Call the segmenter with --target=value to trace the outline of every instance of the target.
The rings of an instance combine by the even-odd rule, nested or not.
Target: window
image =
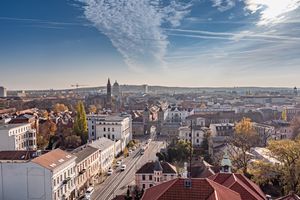
[[[150,184],[149,187],[152,187],[153,185],[154,184]]]
[[[116,139],[115,138],[115,137],[112,133],[112,140]]]
[[[149,175],[149,180],[152,180],[152,175]]]
[[[104,133],[106,130],[105,126],[103,129]]]
[[[142,180],[145,180],[145,175],[142,175]]]
[[[92,131],[94,129],[94,125],[92,125]]]
[[[112,128],[112,132],[114,132],[114,128]]]
[[[108,128],[108,131],[110,131],[110,128]]]
[[[143,189],[145,189],[145,184],[142,185]]]

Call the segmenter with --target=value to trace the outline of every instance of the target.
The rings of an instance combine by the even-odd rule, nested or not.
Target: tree
[[[38,149],[46,149],[44,148],[48,145],[48,141],[49,142],[47,138],[46,138],[42,135],[38,134],[40,135],[37,135],[37,143]]]
[[[57,103],[53,106],[53,110],[56,114],[57,113],[68,111],[68,107],[63,104]]]
[[[97,107],[94,105],[89,105],[89,112],[92,113],[96,113],[97,111]]]
[[[212,161],[210,156],[209,153],[209,139],[211,135],[211,133],[212,132],[208,131],[204,133],[203,138],[201,145],[201,151],[200,151],[202,156],[204,157],[204,160],[210,163]]]
[[[251,148],[256,146],[257,145],[259,141],[259,137],[257,133],[253,127],[252,126],[251,120],[248,118],[243,118],[241,121],[236,124],[235,128],[235,132],[233,136],[229,141],[229,146],[230,148],[229,153],[231,156],[234,165],[238,170],[241,169],[245,175],[247,174],[248,164],[251,159],[250,155],[249,154]]]
[[[282,120],[287,121],[287,113],[286,109],[284,109],[281,115]]]
[[[281,179],[284,184],[284,189],[286,193],[293,191],[299,194],[300,190],[300,140],[298,139],[296,140],[287,140],[271,141],[267,147],[270,151],[271,152],[271,156],[277,159],[277,160],[281,162],[281,164],[278,169],[281,175]]]
[[[67,136],[65,139],[65,146],[68,148],[76,148],[81,145],[81,140],[80,136],[74,135],[70,135],[72,136]]]
[[[191,150],[191,144],[190,142],[186,142],[182,140],[181,140],[177,142],[177,143],[170,146],[167,151],[168,151],[168,158],[169,162],[177,161],[179,162],[183,162],[187,161],[190,156]]]
[[[74,132],[81,138],[82,142],[82,143],[86,143],[88,138],[87,123],[86,114],[83,102],[81,101],[80,100],[77,104],[76,109],[76,115],[74,123]]]
[[[291,126],[293,130],[293,137],[294,139],[299,136],[300,132],[300,117],[298,116],[296,116],[293,120],[291,124]]]
[[[124,157],[128,157],[129,153],[128,148],[126,146],[123,152]]]

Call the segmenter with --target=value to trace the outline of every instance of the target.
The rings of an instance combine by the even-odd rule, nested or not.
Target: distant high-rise
[[[117,81],[115,81],[114,85],[113,83],[112,93],[114,97],[119,97],[120,95],[120,90],[119,85]]]
[[[148,92],[148,85],[146,84],[144,85],[143,86],[143,91],[146,95]]]
[[[298,94],[297,87],[294,87],[294,95],[297,96],[298,96]]]
[[[107,102],[107,107],[111,108],[112,99],[111,98],[111,85],[110,80],[108,77],[107,90],[107,100],[106,98]]]
[[[7,96],[7,92],[6,88],[1,86],[0,89],[0,97],[6,97]]]

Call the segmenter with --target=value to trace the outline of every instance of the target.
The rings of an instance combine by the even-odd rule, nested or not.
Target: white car
[[[112,167],[111,169],[110,167],[107,173],[107,175],[112,175],[113,171]]]
[[[130,154],[133,152],[130,148],[129,153]]]
[[[86,199],[90,199],[92,194],[93,194],[94,190],[94,188],[93,187],[89,187],[86,191],[85,193],[85,197]]]
[[[121,171],[125,171],[126,167],[126,165],[124,163],[121,167]]]
[[[116,162],[116,166],[118,167],[122,165],[122,160],[120,160]]]

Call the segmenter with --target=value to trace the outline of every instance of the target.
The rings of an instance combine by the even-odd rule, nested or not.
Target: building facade
[[[136,172],[135,176],[135,180],[136,184],[139,189],[147,189],[153,186],[158,185],[161,183],[177,178],[177,172],[175,167],[170,164],[166,162],[154,161],[156,162],[149,162],[144,165]]]
[[[31,124],[30,123],[26,123],[24,124],[1,124],[0,127],[0,150],[34,150],[37,148],[36,139],[36,130],[32,128]]]
[[[0,161],[1,169],[0,173],[1,183],[0,189],[1,199],[10,200],[19,199],[30,200],[34,199],[51,200],[67,200],[75,198],[75,161],[76,157],[66,152],[59,149],[57,149],[50,152],[40,155],[40,153],[33,151],[0,151]]]
[[[132,138],[132,123],[131,116],[125,115],[90,115],[86,118],[88,119],[88,123],[89,139],[90,141],[98,139],[103,137],[109,139],[113,141],[121,141],[122,149],[123,150]]]

